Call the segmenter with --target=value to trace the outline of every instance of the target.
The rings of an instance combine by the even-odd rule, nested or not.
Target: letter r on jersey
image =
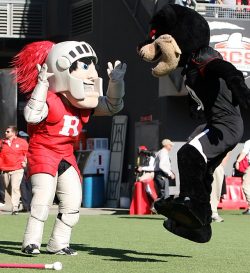
[[[76,136],[78,135],[78,131],[77,129],[79,122],[79,118],[75,116],[72,116],[64,115],[63,120],[64,118],[64,122],[63,127],[59,133],[59,134],[67,136],[71,135],[70,134],[71,129],[73,132],[73,134],[71,133],[72,136]]]

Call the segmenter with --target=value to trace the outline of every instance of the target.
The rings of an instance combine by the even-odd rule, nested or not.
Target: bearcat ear
[[[210,31],[208,23],[203,16],[194,10],[190,8],[184,7],[177,4],[166,4],[152,17],[151,22],[151,30],[154,29],[155,33],[155,39],[160,36],[164,34],[169,34],[175,39],[183,54],[190,54],[198,49],[209,45],[210,35]]]
[[[38,71],[36,65],[38,64],[42,65],[45,61],[48,54],[54,44],[53,42],[49,41],[40,41],[38,42],[34,42],[27,45],[12,59],[11,65],[13,68],[11,74],[13,74],[15,78],[15,81],[19,84],[20,92],[25,94],[31,92],[35,87],[37,83]]]
[[[168,4],[164,6],[163,5],[162,9],[157,12],[152,18],[150,23],[152,28],[156,30],[156,34],[157,36],[156,38],[163,34],[171,34],[171,29],[172,31],[175,27],[177,20],[178,20],[177,15],[172,5],[168,5]]]

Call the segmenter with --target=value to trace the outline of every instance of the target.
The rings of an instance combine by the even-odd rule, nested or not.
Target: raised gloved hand
[[[231,80],[227,82],[229,89],[230,89],[237,100],[240,106],[246,109],[249,108],[250,108],[250,90],[247,86],[245,82],[243,77],[237,76],[235,78],[234,76]]]
[[[38,72],[38,81],[44,83],[48,84],[48,78],[49,78],[55,74],[53,73],[48,73],[47,71],[48,69],[47,64],[44,63],[42,66],[39,64],[36,65]]]
[[[114,81],[119,81],[123,80],[124,76],[125,75],[127,66],[126,63],[122,63],[118,60],[117,60],[114,65],[110,62],[108,62],[108,67],[107,72],[110,79]]]

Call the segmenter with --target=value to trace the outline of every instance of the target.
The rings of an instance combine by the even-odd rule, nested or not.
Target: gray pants
[[[31,176],[32,190],[33,195],[31,203],[31,212],[24,235],[22,247],[23,248],[30,244],[35,244],[40,248],[42,241],[44,223],[48,217],[49,210],[53,202],[55,194],[56,194],[59,200],[59,212],[46,249],[51,252],[56,252],[64,248],[69,246],[72,228],[79,220],[79,209],[81,205],[82,195],[82,189],[79,176],[76,170],[71,165],[62,175],[54,177],[48,174],[43,173],[37,174]]]
[[[163,198],[165,199],[169,197],[169,179],[166,177],[164,175],[160,170],[159,172],[155,172],[155,183],[156,185],[158,198]]]

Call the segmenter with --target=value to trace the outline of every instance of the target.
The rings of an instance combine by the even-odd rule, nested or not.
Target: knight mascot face
[[[91,46],[85,42],[79,42],[72,41],[68,42],[64,42],[54,45],[48,55],[45,62],[48,67],[48,72],[54,73],[49,79],[50,87],[57,92],[62,92],[73,105],[80,108],[93,108],[97,106],[99,96],[102,95],[102,79],[98,77],[98,74],[94,65],[97,63],[97,57],[95,52]]]

